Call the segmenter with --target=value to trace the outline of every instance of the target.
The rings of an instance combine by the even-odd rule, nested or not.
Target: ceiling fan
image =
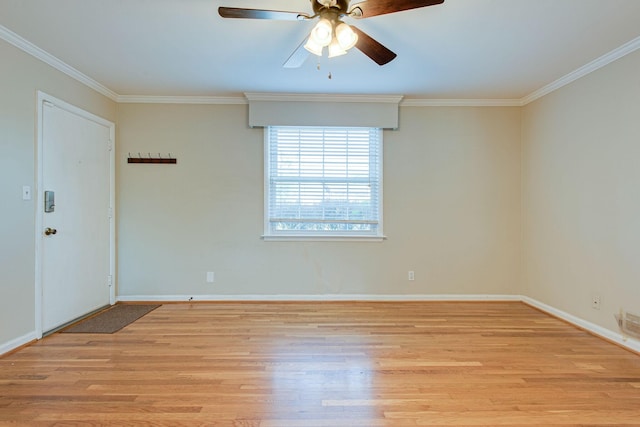
[[[355,27],[346,24],[341,20],[345,17],[360,19],[441,4],[445,0],[366,0],[350,6],[348,0],[311,0],[313,14],[286,11],[224,7],[218,7],[219,15],[224,18],[232,18],[307,21],[320,18],[308,37],[300,44],[283,65],[286,68],[298,68],[304,63],[310,52],[321,57],[324,47],[328,47],[328,58],[345,54],[350,48],[355,47],[379,65],[385,65],[394,59],[397,55],[368,35]]]

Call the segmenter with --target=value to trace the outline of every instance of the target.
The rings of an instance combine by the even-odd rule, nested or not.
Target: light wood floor
[[[522,303],[350,303],[233,303],[167,304],[113,335],[57,333],[0,360],[0,424],[49,425],[198,425],[242,427],[335,426],[551,426],[597,426],[640,425],[640,357],[546,315]]]

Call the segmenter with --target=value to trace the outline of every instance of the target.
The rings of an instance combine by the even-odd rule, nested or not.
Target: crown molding
[[[501,107],[524,106],[589,74],[635,51],[640,48],[640,36],[549,84],[519,99],[403,99],[403,95],[346,95],[312,94],[246,93],[242,96],[162,96],[120,95],[3,26],[0,24],[0,39],[16,47],[112,100],[119,103],[184,104],[230,104],[234,105],[245,104],[251,101],[325,102],[376,103],[394,103],[404,107],[440,107],[451,106],[474,107]]]
[[[526,105],[581,78],[629,54],[640,48],[640,36],[630,41],[602,56],[575,70],[555,81],[541,88],[522,98],[522,106]]]
[[[118,95],[116,101],[119,103],[135,103],[158,104],[199,104],[204,105],[227,104],[237,105],[240,104],[247,104],[247,100],[241,96],[232,97],[232,96],[225,97],[219,96],[155,96],[133,95]]]
[[[117,100],[118,94],[117,94],[103,85],[94,80],[62,61],[13,32],[0,24],[0,38],[12,45],[36,58],[94,90],[103,95],[115,101]]]
[[[519,99],[422,99],[413,98],[409,99],[404,99],[400,104],[401,107],[471,107],[505,107],[522,106],[522,101]]]
[[[157,96],[135,95],[119,95],[116,100],[120,103],[174,104],[229,104],[233,105],[246,104],[252,101],[309,102],[361,103],[387,103],[398,104],[402,107],[434,107],[451,106],[474,107],[504,107],[523,106],[522,101],[518,99],[405,99],[400,96],[339,95],[317,95],[270,93],[248,93],[243,96],[229,97],[211,96]]]
[[[245,93],[244,95],[249,102],[254,101],[267,101],[300,102],[331,102],[338,103],[342,102],[347,103],[386,103],[399,104],[404,97],[401,95],[352,95],[330,94],[293,94],[271,93]]]

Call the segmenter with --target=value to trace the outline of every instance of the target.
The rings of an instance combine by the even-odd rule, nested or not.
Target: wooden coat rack
[[[169,153],[168,157],[163,157],[159,152],[157,157],[152,157],[151,153],[147,153],[147,157],[143,157],[139,152],[137,157],[132,157],[130,152],[126,163],[159,164],[177,164],[177,159],[172,157],[170,153]]]

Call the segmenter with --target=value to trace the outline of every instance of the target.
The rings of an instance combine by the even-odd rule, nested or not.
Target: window
[[[350,238],[355,237],[382,239],[382,132],[379,128],[309,127],[273,127],[266,128],[265,155],[265,238],[276,237]]]

